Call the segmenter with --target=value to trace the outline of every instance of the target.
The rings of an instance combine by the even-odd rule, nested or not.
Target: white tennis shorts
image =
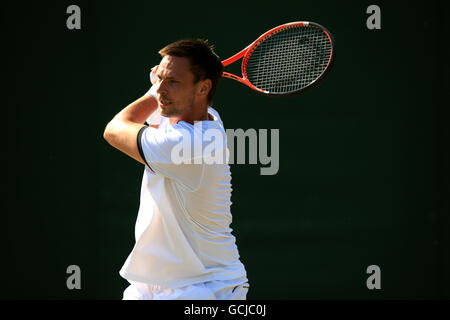
[[[246,300],[246,296],[248,291],[249,285],[247,282],[243,283],[237,283],[235,279],[234,281],[212,281],[196,284],[174,289],[170,288],[164,288],[160,286],[136,282],[130,282],[130,286],[126,288],[123,294],[123,300]]]

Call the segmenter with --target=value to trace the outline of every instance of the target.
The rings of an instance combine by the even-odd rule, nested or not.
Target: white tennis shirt
[[[218,113],[210,106],[207,110],[215,120],[198,122],[194,125],[181,121],[173,125],[169,125],[169,119],[161,116],[159,128],[145,127],[139,132],[138,143],[141,155],[147,164],[143,175],[139,209],[135,229],[136,243],[119,273],[122,277],[132,282],[141,282],[171,288],[176,288],[197,283],[218,280],[237,280],[237,283],[247,281],[245,268],[239,259],[239,254],[231,228],[232,216],[230,211],[231,201],[231,174],[229,165],[224,161],[220,163],[213,163],[206,161],[186,163],[201,153],[204,157],[208,154],[215,155],[226,151],[226,136],[223,124]],[[201,152],[178,152],[185,163],[174,162],[174,152],[182,141],[202,146]],[[211,139],[207,132],[222,133],[222,139]],[[148,119],[155,119],[155,114]],[[147,94],[152,94],[152,88]]]

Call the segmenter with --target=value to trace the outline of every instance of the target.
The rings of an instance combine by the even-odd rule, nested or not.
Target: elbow
[[[114,136],[114,131],[112,123],[112,121],[108,123],[105,129],[103,135],[103,137],[110,145],[113,140]]]
[[[111,146],[116,147],[118,143],[119,143],[121,139],[120,138],[124,131],[126,127],[121,119],[113,118],[107,125],[104,131],[103,136],[103,137]]]

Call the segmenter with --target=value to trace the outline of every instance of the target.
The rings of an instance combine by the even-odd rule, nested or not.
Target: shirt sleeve
[[[189,132],[181,130],[177,130],[173,127],[168,131],[165,129],[157,129],[149,127],[144,127],[139,130],[137,140],[139,153],[149,167],[153,172],[174,180],[182,184],[191,190],[195,190],[199,187],[203,177],[204,163],[197,164],[193,161],[189,152],[183,152],[187,150],[182,143],[186,143],[191,138]]]

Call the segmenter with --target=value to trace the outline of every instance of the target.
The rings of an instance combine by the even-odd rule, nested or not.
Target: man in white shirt
[[[240,261],[235,239],[231,232],[231,172],[226,160],[227,145],[225,131],[220,117],[210,104],[222,75],[223,66],[207,41],[190,39],[175,42],[160,50],[162,61],[153,71],[157,79],[148,93],[119,112],[107,125],[103,136],[109,144],[145,165],[141,189],[141,198],[135,231],[136,243],[120,272],[121,276],[129,281],[130,285],[124,292],[124,299],[246,299],[248,282],[245,268]],[[143,125],[146,120],[154,122],[151,126]],[[155,123],[155,116],[160,119]]]

